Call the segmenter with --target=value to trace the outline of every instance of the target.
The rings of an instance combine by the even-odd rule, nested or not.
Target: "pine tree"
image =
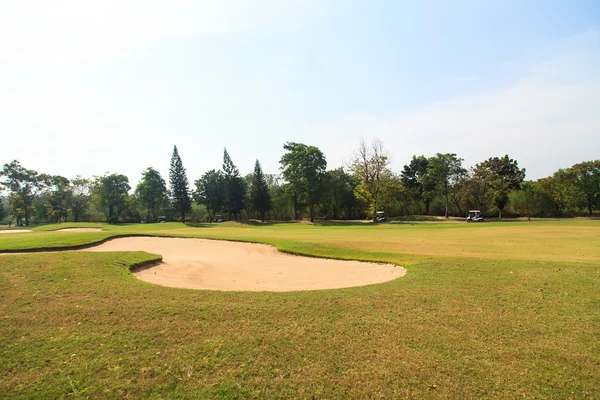
[[[256,160],[252,182],[251,191],[251,202],[253,209],[260,213],[262,222],[265,220],[265,213],[271,209],[271,199],[266,179],[258,160]]]
[[[232,215],[236,220],[239,213],[244,207],[244,198],[245,196],[244,183],[237,167],[233,163],[225,147],[224,152],[223,167],[225,182],[225,207],[232,220]]]
[[[181,214],[181,221],[185,223],[185,215],[191,211],[191,200],[189,192],[189,187],[185,168],[184,168],[176,146],[174,148],[171,160],[169,176],[170,178],[171,201],[176,211]]]

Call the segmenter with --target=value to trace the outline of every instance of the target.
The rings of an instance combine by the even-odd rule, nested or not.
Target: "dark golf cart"
[[[225,221],[222,215],[219,214],[214,217],[214,222],[223,222]]]
[[[375,222],[387,222],[388,220],[388,219],[384,211],[377,211],[376,214],[375,218]]]
[[[471,210],[469,211],[469,215],[467,218],[467,222],[484,222],[484,219],[483,214],[481,211],[477,210]]]
[[[163,223],[167,222],[167,217],[165,216],[159,216],[157,220],[157,223]]]

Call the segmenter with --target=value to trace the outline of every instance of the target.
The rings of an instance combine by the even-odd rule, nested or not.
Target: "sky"
[[[344,166],[360,140],[381,139],[390,155],[392,171],[399,173],[415,154],[457,153],[467,167],[491,157],[507,154],[527,170],[527,179],[538,179],[579,162],[600,159],[600,4],[597,0],[493,1],[273,0],[169,1],[155,0],[51,1],[0,1],[0,164],[17,159],[27,168],[54,175],[94,177],[109,172],[126,174],[134,187],[147,167],[156,168],[166,180],[173,146],[177,145],[191,184],[208,170],[221,168],[224,146],[243,175],[251,172],[257,158],[266,173],[278,173],[284,142],[292,141],[317,146],[323,151],[330,169]]]

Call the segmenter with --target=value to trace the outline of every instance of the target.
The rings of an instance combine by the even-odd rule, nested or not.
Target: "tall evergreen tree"
[[[254,170],[251,188],[251,204],[253,209],[260,213],[261,221],[264,222],[265,218],[265,213],[271,209],[271,199],[265,175],[258,160],[256,160]]]
[[[189,192],[189,186],[186,172],[176,146],[174,146],[170,167],[170,171],[169,175],[170,179],[171,201],[176,211],[180,214],[182,222],[185,222],[185,215],[191,211],[191,200]]]
[[[225,181],[225,207],[232,220],[232,215],[236,220],[240,211],[244,209],[244,200],[245,194],[243,178],[241,176],[237,167],[233,163],[228,153],[226,147],[224,150],[223,165],[223,169]]]

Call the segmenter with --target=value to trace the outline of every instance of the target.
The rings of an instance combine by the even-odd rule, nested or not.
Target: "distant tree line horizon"
[[[361,140],[344,167],[328,170],[326,158],[319,148],[301,143],[285,142],[279,174],[265,174],[258,159],[252,173],[242,176],[225,148],[221,169],[208,170],[190,188],[185,167],[175,145],[171,158],[168,184],[158,171],[151,167],[142,172],[142,178],[133,191],[127,176],[115,172],[89,178],[78,176],[73,179],[41,173],[25,168],[16,160],[3,165],[0,175],[0,221],[25,224],[38,223],[101,221],[112,223],[140,222],[155,223],[160,217],[174,221],[212,222],[216,218],[234,220],[313,220],[373,219],[377,211],[384,211],[389,217],[420,215],[465,217],[470,209],[479,209],[487,216],[536,217],[566,217],[599,215],[600,201],[600,160],[585,161],[557,171],[553,175],[536,180],[525,180],[526,171],[507,155],[489,158],[467,168],[455,153],[438,153],[434,156],[414,155],[398,174],[390,169],[388,153],[382,141],[375,139],[370,143]]]

